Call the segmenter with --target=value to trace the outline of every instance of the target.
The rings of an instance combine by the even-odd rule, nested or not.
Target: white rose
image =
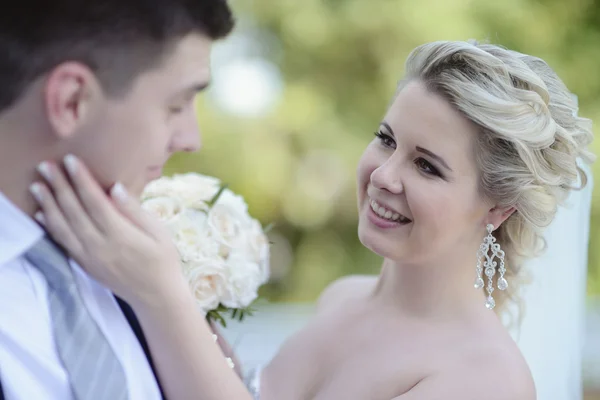
[[[173,179],[182,183],[182,184],[195,189],[195,190],[207,192],[215,190],[216,191],[221,185],[221,181],[217,178],[196,173],[190,172],[191,173],[179,174],[173,175]]]
[[[244,216],[237,213],[236,211],[225,205],[218,203],[209,211],[207,224],[212,236],[220,245],[220,255],[226,259],[233,250],[244,246],[246,231],[244,225]]]
[[[182,272],[186,277],[201,309],[206,312],[216,308],[220,303],[229,308],[246,308],[258,297],[258,288],[269,278],[269,244],[260,224],[249,215],[247,205],[242,197],[227,189],[222,192],[217,202],[209,210],[206,203],[213,198],[221,186],[221,182],[215,178],[193,173],[172,176],[172,178],[164,177],[152,182],[146,187],[142,196],[142,202],[144,209],[158,216],[169,229],[179,252],[182,263]]]
[[[239,215],[249,218],[248,210],[248,206],[243,197],[238,195],[234,193],[229,189],[225,189],[219,198],[217,204],[228,207],[230,209],[234,211]]]
[[[221,298],[221,303],[226,306],[232,308],[244,308],[250,305],[258,296],[258,289],[262,283],[260,270],[257,264],[249,262],[246,255],[237,253],[232,253],[226,264],[226,276],[227,278],[225,288]]]
[[[173,186],[171,178],[167,177],[162,177],[153,181],[152,181],[146,185],[141,196],[142,201],[150,198],[157,197],[173,197]]]
[[[178,217],[168,222],[167,226],[171,232],[182,259],[184,262],[199,257],[221,258],[218,256],[219,250],[219,243],[212,238],[210,231],[207,226],[207,217],[205,213],[200,211],[188,209],[184,209],[184,211],[178,215]]]
[[[269,258],[270,248],[267,236],[264,233],[262,227],[259,222],[251,218],[245,211],[231,207],[236,203],[223,204],[218,202],[211,210],[208,216],[208,225],[216,239],[220,245],[220,255],[226,259],[233,252],[243,252],[247,261],[255,263],[259,266],[261,281],[264,284],[268,279],[270,274],[269,265]]]
[[[214,309],[218,306],[226,289],[227,283],[225,265],[214,258],[198,258],[193,262],[184,263],[184,274],[187,279],[191,289],[201,310],[205,313]]]
[[[167,221],[171,220],[183,212],[183,207],[180,201],[175,198],[171,197],[154,197],[143,201],[141,205],[143,209],[158,217],[162,221]]]
[[[246,239],[248,251],[260,268],[262,283],[264,283],[268,281],[270,274],[269,261],[270,263],[270,244],[267,236],[264,232],[262,227],[258,221],[252,219],[250,227],[246,236]]]
[[[221,186],[221,182],[216,178],[193,173],[175,175],[172,177],[162,177],[149,183],[144,189],[141,197],[142,201],[155,197],[170,197],[178,199],[186,206],[190,207],[194,207],[198,204],[202,205],[205,202],[213,198]]]
[[[267,282],[270,274],[269,265],[270,247],[269,240],[260,223],[254,219],[250,219],[244,228],[243,243],[244,251],[248,260],[257,264],[260,270],[262,283]]]
[[[245,243],[247,250],[252,256],[253,260],[257,262],[263,258],[264,254],[264,249],[268,247],[268,241],[267,237],[264,233],[262,227],[258,221],[254,220],[250,220],[245,229],[246,233],[245,238],[246,238]]]
[[[211,200],[219,190],[221,183],[218,179],[194,173],[189,173],[185,174],[175,175],[173,178],[173,189],[177,196],[181,198],[188,207],[205,207],[205,203]]]

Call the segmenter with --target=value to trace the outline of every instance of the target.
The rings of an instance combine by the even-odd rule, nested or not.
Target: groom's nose
[[[173,137],[171,143],[171,152],[194,152],[198,151],[201,147],[201,135],[200,130],[197,123],[192,126],[188,126],[187,129],[183,129],[177,132]]]

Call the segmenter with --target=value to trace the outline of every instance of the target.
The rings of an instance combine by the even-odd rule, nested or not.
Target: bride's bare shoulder
[[[350,300],[363,298],[371,292],[375,286],[377,281],[377,276],[361,275],[349,275],[338,279],[329,285],[322,293],[319,298],[317,305],[319,311],[334,308],[339,305]]]
[[[473,400],[484,398],[488,400],[536,400],[535,384],[529,367],[518,346],[502,326],[485,321],[477,326],[470,325],[468,331],[460,334],[464,339],[452,337],[453,344],[447,346],[446,350],[433,346],[438,356],[430,369],[413,388],[393,400],[416,400],[434,398]]]
[[[477,400],[483,398],[490,400],[533,400],[537,399],[534,381],[530,371],[524,359],[519,355],[511,351],[500,353],[493,350],[482,353],[480,351],[474,358],[467,353],[461,361],[457,360],[451,368],[446,368],[423,379],[409,391],[392,400],[418,400],[426,398],[436,398],[470,400]]]

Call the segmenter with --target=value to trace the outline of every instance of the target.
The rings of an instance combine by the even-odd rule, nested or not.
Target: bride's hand
[[[179,254],[168,233],[157,220],[144,211],[137,200],[128,195],[121,184],[113,185],[108,197],[80,160],[68,156],[64,161],[70,180],[65,176],[58,165],[44,162],[39,169],[47,182],[32,184],[32,192],[40,204],[41,210],[36,217],[54,239],[91,275],[133,306],[142,325],[166,393],[171,398],[196,398],[200,392],[208,399],[250,399],[242,381],[235,377],[217,345],[213,342],[211,331],[202,314],[198,312],[196,303],[180,269]]]
[[[35,182],[30,189],[42,209],[35,214],[37,219],[57,243],[63,246],[73,259],[92,276],[131,304],[148,304],[182,290],[189,290],[180,271],[179,255],[168,233],[155,218],[144,211],[137,200],[131,197],[120,183],[114,185],[107,196],[82,162],[73,156],[66,156],[64,165],[70,179],[66,177],[58,165],[48,162],[41,163],[38,169],[47,183]]]

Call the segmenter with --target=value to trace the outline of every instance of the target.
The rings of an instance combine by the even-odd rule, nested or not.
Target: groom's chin
[[[134,182],[135,183],[122,182],[125,186],[128,191],[133,197],[138,198],[141,196],[144,190],[149,183],[158,179],[162,177],[162,168],[160,174],[152,173],[145,173],[147,174]]]
[[[146,182],[141,182],[137,184],[133,185],[125,185],[127,190],[132,197],[138,199],[139,199],[144,189],[146,184],[150,182],[151,181],[144,181]]]
[[[101,185],[107,193],[112,189],[113,185],[119,182],[124,185],[126,189],[131,196],[135,198],[139,198],[148,184],[153,181],[160,178],[162,175],[162,168],[149,168],[142,173],[137,174],[137,176],[133,179],[129,178],[129,179],[123,176],[112,179],[108,185]]]

